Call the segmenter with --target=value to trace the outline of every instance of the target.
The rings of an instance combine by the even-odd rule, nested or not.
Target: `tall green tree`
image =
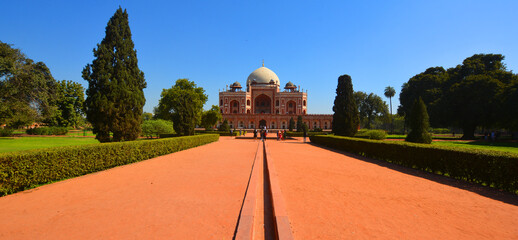
[[[501,109],[501,107],[507,105],[502,103],[502,99],[501,95],[504,91],[505,86],[509,84],[513,78],[512,72],[507,71],[505,65],[503,64],[504,56],[499,54],[477,54],[465,59],[462,64],[454,68],[448,70],[450,76],[445,87],[445,93],[442,100],[447,103],[446,108],[451,125],[459,127],[463,129],[463,139],[474,139],[475,129],[480,126],[488,128],[497,127],[498,121],[506,116],[508,109]]]
[[[447,105],[443,100],[444,93],[449,76],[448,72],[442,67],[432,67],[425,70],[425,72],[418,74],[410,78],[408,82],[403,84],[399,97],[400,101],[400,105],[398,108],[398,114],[401,116],[408,116],[415,101],[421,97],[427,108],[430,115],[430,122],[432,126],[439,127],[446,127],[449,125],[445,112]],[[406,125],[408,125],[408,117],[405,117]]]
[[[338,82],[336,90],[336,95],[333,108],[334,113],[333,115],[332,130],[336,135],[349,136],[354,136],[358,130],[359,122],[359,114],[357,105],[353,94],[354,92],[352,84],[352,78],[348,75],[343,75],[338,78]]]
[[[93,52],[95,59],[83,69],[83,77],[89,84],[87,91],[87,97],[85,102],[87,118],[92,125],[97,139],[102,142],[134,140],[139,137],[141,130],[142,117],[145,100],[143,90],[146,86],[144,73],[139,69],[137,55],[130,30],[127,11],[119,7],[108,22],[105,33],[105,37]],[[113,139],[110,139],[110,133],[113,133]]]
[[[385,97],[389,98],[390,106],[390,114],[392,114],[392,108],[391,99],[395,94],[396,92],[394,88],[390,86],[387,86],[384,91],[384,93]]]
[[[212,129],[216,124],[222,120],[222,115],[219,106],[215,105],[212,105],[211,109],[203,112],[201,120],[201,126],[208,130]]]
[[[230,127],[228,123],[227,119],[223,119],[225,120],[222,123],[218,128],[219,131],[227,132],[230,131]]]
[[[441,67],[430,68],[425,71],[411,78],[403,87],[400,93],[400,105],[398,109],[398,115],[408,115],[409,108],[418,97],[422,97],[430,116],[430,124],[434,127],[459,127],[463,129],[463,139],[473,139],[476,127],[492,128],[509,126],[503,120],[508,119],[515,107],[507,101],[511,99],[509,90],[516,75],[507,70],[503,62],[504,56],[500,54],[476,54],[465,59],[461,65],[445,70]]]
[[[54,104],[56,105],[57,109],[53,117],[48,120],[48,123],[52,125],[66,127],[78,127],[84,123],[83,111],[84,99],[84,89],[82,85],[78,83],[71,81],[62,80],[58,82],[57,94],[57,98]]]
[[[505,128],[515,131],[518,131],[518,109],[517,105],[518,101],[518,75],[514,75],[513,80],[506,86],[501,99],[503,103],[502,104],[501,109],[503,109],[500,120],[500,125]]]
[[[142,116],[143,120],[144,121],[148,120],[152,120],[153,119],[153,115],[152,113],[144,112]]]
[[[289,121],[288,129],[291,133],[296,126],[295,125],[295,120],[293,118],[292,116]],[[302,119],[302,118],[300,115],[299,117]]]
[[[302,132],[303,130],[303,119],[301,115],[300,114],[297,118],[296,128],[297,132]]]
[[[419,143],[425,143],[430,144],[432,141],[431,135],[428,133],[429,123],[429,118],[426,107],[422,99],[420,98],[415,101],[409,116],[409,122],[410,132],[406,137],[405,141]]]
[[[163,89],[158,107],[155,110],[155,116],[161,119],[170,120],[174,121],[174,127],[177,133],[183,135],[194,135],[194,129],[196,125],[200,124],[203,108],[203,106],[207,100],[207,95],[204,94],[205,90],[201,87],[197,87],[195,83],[186,79],[178,79],[173,87],[169,89]]]
[[[362,123],[365,128],[370,129],[372,128],[372,124],[374,120],[379,119],[386,121],[388,113],[388,108],[385,102],[377,95],[373,93],[367,94],[361,91],[357,91],[359,92],[354,92],[354,97],[356,102],[358,106],[360,122]]]
[[[26,57],[19,49],[14,48],[9,44],[0,41],[0,125],[6,124],[10,127],[15,128],[41,121],[53,115],[56,108],[52,103],[56,97],[56,82],[46,65],[42,62],[35,62],[31,59]]]
[[[392,107],[391,98],[394,96],[396,92],[394,88],[390,86],[387,86],[384,91],[384,93],[385,97],[389,98],[390,106],[390,121],[391,126],[390,128],[392,133],[393,129],[393,122],[392,117],[393,119]]]

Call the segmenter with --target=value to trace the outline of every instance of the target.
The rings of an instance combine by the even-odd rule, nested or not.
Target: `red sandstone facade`
[[[280,91],[280,83],[276,74],[272,71],[264,66],[257,69],[248,76],[246,90],[242,92],[242,88],[239,82],[230,85],[230,89],[225,89],[225,91],[219,92],[219,105],[224,119],[227,119],[231,128],[253,129],[265,126],[270,129],[287,129],[289,125],[289,121],[292,117],[296,122],[299,115],[302,115],[303,122],[305,122],[310,129],[318,128],[327,129],[331,129],[332,118],[332,114],[307,114],[307,92],[300,92],[300,86],[297,88],[293,83],[289,82],[284,86],[284,91]]]

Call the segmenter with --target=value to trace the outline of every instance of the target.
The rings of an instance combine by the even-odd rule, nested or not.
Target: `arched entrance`
[[[235,100],[234,100],[230,102],[230,113],[235,114],[239,113],[239,102]]]
[[[254,112],[257,114],[265,113],[266,114],[270,114],[271,112],[271,98],[263,94],[262,94],[255,98],[255,106]]]
[[[266,125],[266,120],[262,119],[264,120],[260,120],[259,122],[259,126],[260,128],[264,128]]]
[[[286,107],[286,113],[289,114],[296,114],[296,105],[295,101],[288,101]]]

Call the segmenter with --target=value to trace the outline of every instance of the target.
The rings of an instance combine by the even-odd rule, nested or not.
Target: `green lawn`
[[[458,147],[469,148],[482,149],[499,151],[503,151],[515,153],[518,153],[518,142],[497,142],[493,143],[482,141],[469,142],[467,141],[436,141],[431,144],[442,146]]]
[[[81,130],[69,130],[69,132],[65,135],[70,136],[84,136],[84,132]],[[87,131],[86,134],[86,136],[97,136],[91,131]]]
[[[65,137],[26,137],[12,138],[0,137],[0,153],[9,152],[21,151],[26,150],[55,147],[76,145],[93,144],[100,143],[94,138]]]
[[[432,137],[433,139],[450,140],[457,140],[463,135],[456,135],[456,137],[452,137],[451,134],[433,134]],[[402,135],[390,134],[392,135],[387,135],[387,139],[405,139],[407,135]]]

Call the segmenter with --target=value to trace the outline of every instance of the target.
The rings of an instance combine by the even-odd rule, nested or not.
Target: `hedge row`
[[[26,132],[27,134],[34,135],[65,135],[68,133],[68,129],[65,127],[39,127],[37,128],[27,129]]]
[[[286,134],[291,137],[303,137],[303,132],[297,132],[295,131],[291,132],[287,131]],[[309,131],[308,133],[307,131],[307,136],[320,135],[324,135],[331,134],[331,132],[313,132]]]
[[[518,154],[509,153],[486,150],[469,149],[427,145],[402,142],[392,142],[350,138],[335,136],[310,136],[311,142],[337,149],[405,166],[451,177],[501,189],[513,193],[518,193]]]
[[[129,142],[111,143],[43,149],[30,151],[0,154],[0,196],[5,195],[32,188],[42,184],[78,176],[148,159],[205,144],[219,140],[219,135],[215,134],[200,135],[165,139],[133,141]]]
[[[230,131],[220,131],[202,130],[196,130],[195,133],[198,134],[217,134],[220,136],[239,136],[239,130],[235,129],[231,135]],[[245,130],[241,130],[243,136],[244,135],[248,132]]]
[[[387,138],[387,133],[383,130],[370,130],[364,129],[359,131],[358,131],[354,137],[368,139],[383,140]]]
[[[8,137],[13,136],[14,131],[11,129],[4,128],[6,129],[4,129],[0,128],[0,137]]]

